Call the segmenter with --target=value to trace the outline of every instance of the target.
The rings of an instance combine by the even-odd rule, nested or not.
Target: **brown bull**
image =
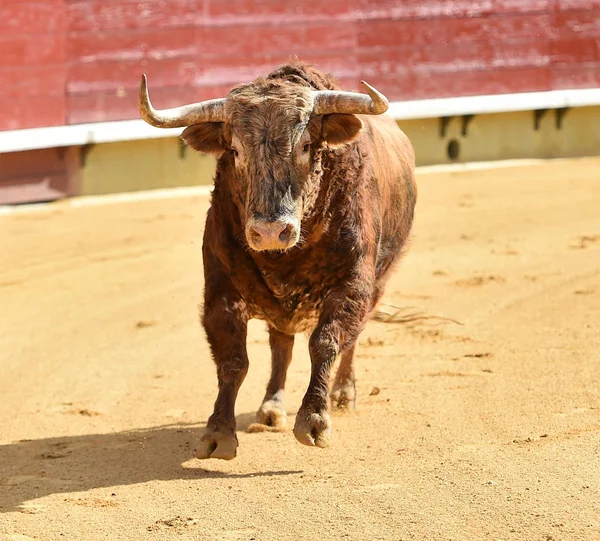
[[[332,77],[297,61],[277,69],[264,78],[233,88],[225,98],[157,112],[151,107],[144,77],[140,94],[140,111],[146,122],[159,127],[186,127],[181,138],[195,150],[214,154],[218,157],[213,195],[204,233],[203,256],[205,282],[203,323],[217,368],[219,393],[196,455],[200,458],[234,459],[238,444],[235,429],[234,403],[249,366],[246,345],[248,319],[255,318],[267,321],[272,357],[272,372],[258,416],[260,423],[276,426],[285,425],[284,386],[296,333],[310,332],[311,378],[294,426],[295,437],[305,445],[326,447],[331,435],[330,402],[339,407],[355,407],[354,357],[357,340],[381,295],[391,267],[400,254],[410,232],[416,198],[413,147],[390,116],[377,116],[387,111],[388,103],[385,97],[364,82],[368,95],[339,91]],[[339,354],[342,358],[330,394],[329,387],[330,369]]]

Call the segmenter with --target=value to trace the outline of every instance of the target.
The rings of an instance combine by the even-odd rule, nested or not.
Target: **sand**
[[[372,321],[364,332],[357,360],[358,410],[353,413],[335,413],[333,443],[329,449],[308,448],[297,443],[291,432],[247,432],[264,393],[269,367],[268,339],[262,322],[252,322],[248,343],[251,367],[237,401],[239,456],[233,461],[197,461],[192,454],[216,395],[216,375],[196,313],[202,290],[201,239],[208,198],[201,195],[75,207],[66,202],[0,216],[0,537],[1,541],[48,540],[459,540],[600,540],[600,158],[549,162],[531,166],[422,174],[412,246],[388,285],[384,309],[441,316],[404,323]],[[299,337],[288,379],[287,407],[291,426],[308,382],[309,365],[305,337]]]

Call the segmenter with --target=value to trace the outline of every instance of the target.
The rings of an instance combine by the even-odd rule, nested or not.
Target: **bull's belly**
[[[320,311],[316,305],[309,306],[300,306],[290,312],[285,312],[282,310],[281,314],[267,316],[257,305],[250,310],[250,318],[263,320],[276,329],[286,334],[311,333],[316,327],[318,323],[320,315]]]

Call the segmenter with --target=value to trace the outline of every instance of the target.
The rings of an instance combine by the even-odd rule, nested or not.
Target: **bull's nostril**
[[[291,224],[288,224],[281,232],[279,235],[279,240],[284,243],[288,243],[290,241],[292,234],[292,228]]]
[[[260,234],[256,229],[252,228],[251,227],[250,233],[251,241],[255,244],[259,244],[262,238]]]

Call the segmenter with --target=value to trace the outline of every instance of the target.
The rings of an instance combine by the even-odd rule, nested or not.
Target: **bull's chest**
[[[335,284],[335,279],[331,274],[326,272],[315,262],[295,262],[294,264],[276,267],[264,266],[259,268],[262,279],[280,308],[275,316],[271,313],[267,315],[259,302],[249,308],[252,316],[260,319],[264,319],[283,332],[291,333],[308,332],[316,326],[324,304],[330,290]]]

